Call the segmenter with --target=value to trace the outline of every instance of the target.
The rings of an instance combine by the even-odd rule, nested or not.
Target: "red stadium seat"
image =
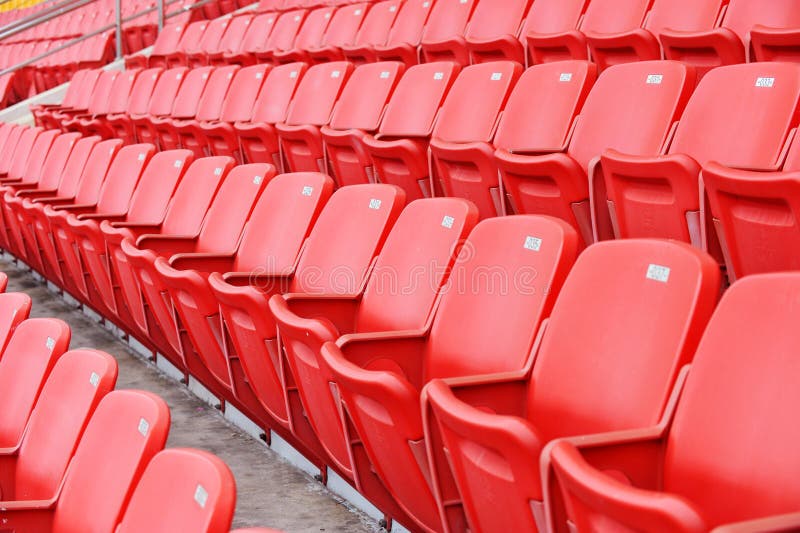
[[[118,75],[110,89],[107,105],[103,108],[94,110],[90,109],[91,116],[78,117],[76,128],[85,135],[99,135],[104,138],[112,138],[115,132],[107,125],[106,118],[110,115],[117,115],[127,112],[129,99],[139,75],[144,71],[137,69],[135,70],[128,70]]]
[[[336,180],[339,186],[362,183],[375,182],[371,159],[363,146],[364,135],[376,133],[388,102],[405,68],[404,63],[394,62],[380,62],[363,65],[355,69],[339,97],[328,125],[323,125],[320,130],[328,164],[324,165]]]
[[[401,61],[408,67],[415,65],[419,62],[419,55],[418,48],[421,41],[425,25],[428,19],[434,0],[406,0],[400,8],[384,45],[376,45],[372,47],[366,47],[358,52],[371,61]]]
[[[264,13],[254,17],[242,39],[239,49],[223,54],[224,61],[230,64],[239,64],[243,66],[253,65],[256,61],[255,52],[265,46],[270,35],[278,15],[274,13]]]
[[[397,17],[402,4],[402,0],[385,0],[374,3],[367,14],[352,44],[341,47],[347,60],[357,65],[376,61],[374,54],[374,47],[385,44],[389,33]]]
[[[53,117],[60,121],[60,126],[63,131],[80,131],[80,120],[90,116],[107,114],[112,92],[116,84],[116,80],[120,77],[121,71],[111,70],[102,72],[92,92],[86,109],[82,111],[78,110],[61,116],[61,113],[54,113]]]
[[[586,44],[581,38],[577,28],[589,4],[589,0],[536,0],[530,10],[523,31],[523,36],[526,42],[528,60],[530,64],[534,64],[571,59],[588,59],[588,52]]]
[[[258,62],[272,62],[274,59],[274,52],[291,50],[297,35],[308,13],[305,9],[302,9],[282,13],[274,23],[272,30],[263,48],[255,50],[255,57]]]
[[[358,32],[370,9],[371,4],[366,2],[348,5],[338,8],[332,16],[319,47],[311,47],[308,51],[313,62],[332,62],[344,60],[342,47],[354,44]]]
[[[169,114],[164,116],[150,116],[147,125],[151,134],[154,138],[153,143],[157,145],[160,150],[171,150],[179,148],[180,144],[174,121],[192,119],[197,113],[199,102],[208,84],[209,80],[216,71],[216,67],[204,66],[189,69],[179,89],[176,94]],[[230,82],[223,77],[222,82]],[[158,92],[154,92],[154,96],[158,96]]]
[[[793,445],[798,436],[797,426],[789,422],[799,400],[797,359],[789,355],[799,340],[795,323],[799,312],[795,303],[800,295],[800,279],[796,272],[748,277],[736,283],[723,297],[702,338],[681,394],[663,418],[639,430],[594,437],[585,444],[579,439],[562,439],[552,447],[550,459],[570,510],[569,516],[577,531],[595,531],[601,524],[619,529],[647,529],[651,531],[699,532],[704,531],[793,531],[800,527],[798,516],[797,456]]]
[[[465,37],[472,64],[502,60],[512,60],[521,63],[525,63],[525,52],[520,38],[520,34],[525,17],[529,10],[532,0],[508,0],[501,6],[492,0],[482,0],[477,3],[470,22],[466,30]]]
[[[89,420],[102,398],[114,388],[117,379],[118,367],[115,359],[107,353],[88,349],[65,352],[55,364],[46,381],[28,421],[24,436],[18,446],[0,451],[0,463],[2,470],[0,477],[0,498],[3,502],[46,501],[56,496],[67,468]],[[58,439],[51,438],[57,433]]]
[[[147,466],[133,493],[120,523],[114,533],[135,533],[143,531],[154,533],[167,533],[185,530],[195,533],[228,533],[233,517],[236,500],[236,486],[234,477],[227,465],[215,455],[199,450],[183,448],[171,448],[157,453]]]
[[[613,236],[605,195],[604,168],[599,167],[599,158],[608,148],[652,156],[660,154],[695,85],[692,70],[679,63],[656,61],[618,65],[603,72],[589,94],[579,116],[566,151],[543,155],[532,155],[497,152],[496,157],[505,189],[514,212],[548,214],[566,220],[579,231],[586,244]]]
[[[453,61],[463,65],[468,65],[470,61],[469,52],[463,35],[478,0],[435,0],[425,27],[421,42],[421,55],[424,62],[445,61]]]
[[[320,127],[329,123],[333,109],[345,85],[353,72],[353,65],[348,62],[338,61],[313,66],[306,72],[299,84],[288,110],[285,120],[274,125],[277,131],[281,149],[287,164],[284,171],[300,172],[305,171],[327,171],[324,167],[324,156]]]
[[[310,62],[310,56],[308,50],[314,47],[319,47],[322,43],[323,38],[335,11],[335,7],[327,6],[310,11],[299,29],[295,38],[291,49],[274,51],[273,56],[275,61],[280,64],[290,63],[298,61]]]
[[[560,437],[629,429],[656,423],[664,412],[674,385],[691,358],[719,295],[720,277],[716,263],[707,255],[684,244],[650,239],[602,242],[583,251],[565,282],[534,353],[521,371],[469,380],[437,380],[426,386],[426,435],[439,507],[446,525],[453,529],[500,530],[509,527],[533,531],[545,529],[542,501],[549,484],[546,469],[540,477],[539,457],[547,442]],[[483,463],[475,459],[490,452],[493,458]],[[502,505],[503,513],[496,513],[497,505]],[[452,460],[448,466],[444,450]]]
[[[133,138],[138,142],[146,142],[154,144],[158,141],[156,135],[151,128],[151,119],[169,116],[172,111],[175,99],[189,71],[187,67],[180,66],[162,72],[154,86],[146,108],[146,113],[142,114],[130,112],[129,117],[134,134]]]
[[[413,66],[406,71],[397,86],[387,106],[377,135],[366,135],[363,139],[364,145],[372,160],[376,181],[397,185],[403,189],[410,200],[434,196],[429,177],[428,154],[429,142],[440,108],[460,70],[457,64],[450,62],[438,62]]]
[[[666,155],[631,155],[610,151],[603,154],[601,162],[617,237],[659,237],[675,239],[714,249],[713,233],[701,231],[699,176],[702,166],[712,161],[735,168],[769,171],[778,170],[788,148],[787,139],[792,129],[797,127],[800,104],[800,66],[795,64],[758,63],[717,68],[705,76],[686,106]]]
[[[132,68],[133,66],[148,67],[152,68],[157,67],[167,67],[167,62],[166,57],[179,49],[180,43],[186,29],[186,24],[182,23],[166,24],[158,35],[151,51],[149,57],[137,55],[126,59],[126,64],[127,68]]]
[[[282,122],[286,119],[287,113],[297,88],[307,69],[305,63],[293,63],[273,68],[266,77],[256,100],[253,113],[249,121],[236,122],[234,126],[241,148],[243,161],[247,163],[263,162],[273,164],[278,170],[283,167],[275,124]]]
[[[207,59],[208,63],[212,65],[222,65],[226,64],[225,55],[235,53],[239,51],[248,29],[253,20],[253,15],[249,14],[242,14],[231,18],[222,38],[219,42],[217,46],[206,51]]]
[[[31,299],[26,293],[6,292],[8,281],[7,275],[3,274],[5,278],[5,286],[0,296],[0,360],[1,360],[12,334],[20,323],[28,318],[31,308]]]
[[[474,149],[481,145],[488,147],[496,132],[498,121],[513,88],[522,73],[522,67],[516,62],[504,61],[470,66],[464,69],[457,78],[442,106],[430,143],[434,174],[431,179],[436,180],[445,195],[467,198],[476,204],[482,218],[505,214],[496,172],[490,176],[478,175],[479,180],[462,161],[449,159],[449,154],[464,149]]]
[[[208,65],[208,53],[219,50],[222,39],[231,21],[231,17],[219,17],[208,21],[208,24],[199,41],[194,46],[190,46],[185,49],[182,62],[191,68]]]
[[[319,355],[330,372],[353,429],[376,473],[404,511],[412,517],[419,528],[439,530],[440,520],[434,496],[426,479],[426,468],[417,460],[425,445],[420,407],[420,390],[431,379],[516,370],[523,367],[528,358],[539,324],[547,317],[578,250],[578,236],[565,222],[545,217],[519,216],[483,220],[471,233],[450,274],[450,287],[444,291],[434,316],[421,328],[409,331],[348,336],[323,345]],[[490,264],[493,274],[486,277],[486,266]],[[499,355],[487,359],[487,352]],[[536,275],[521,274],[528,270]]]
[[[153,92],[163,71],[161,68],[151,68],[141,72],[137,78],[132,88],[124,112],[112,112],[106,116],[104,122],[108,129],[109,138],[119,138],[126,144],[135,143],[136,137],[132,120],[134,116],[146,115]]]
[[[164,448],[170,424],[169,408],[162,399],[149,392],[130,390],[111,391],[101,400],[82,437],[57,496],[48,500],[28,502],[13,502],[3,505],[0,515],[3,525],[13,531],[67,533],[78,530],[87,533],[111,532],[120,521],[136,484],[153,456]]]

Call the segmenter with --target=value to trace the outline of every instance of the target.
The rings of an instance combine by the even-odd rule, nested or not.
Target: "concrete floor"
[[[210,451],[224,460],[234,472],[238,490],[234,527],[268,526],[288,532],[306,533],[323,531],[370,532],[383,531],[375,521],[346,504],[309,475],[291,465],[273,451],[232,424],[217,411],[201,401],[183,385],[163,373],[153,365],[134,355],[127,345],[51,291],[28,271],[0,257],[0,270],[9,275],[9,292],[20,291],[28,293],[33,301],[32,316],[59,317],[72,327],[72,348],[89,347],[104,350],[116,357],[119,364],[118,389],[146,389],[159,394],[171,408],[172,424],[167,447],[192,447]]]

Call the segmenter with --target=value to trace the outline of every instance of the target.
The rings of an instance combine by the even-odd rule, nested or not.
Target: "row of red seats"
[[[189,150],[156,151],[145,143],[119,148],[119,141],[83,137],[84,176],[69,181],[90,182],[99,199],[70,207],[71,198],[36,200],[45,217],[27,222],[12,195],[5,195],[6,248],[43,271],[48,277],[142,340],[222,398],[295,445],[317,463],[338,472],[391,517],[420,530],[463,529],[507,530],[511,526],[531,528],[559,508],[545,498],[553,474],[542,484],[535,466],[547,441],[572,435],[635,428],[657,423],[672,404],[669,399],[694,354],[713,370],[690,374],[686,387],[726,404],[753,387],[734,380],[724,388],[735,396],[714,397],[704,379],[731,368],[730,353],[742,353],[740,377],[765,376],[757,358],[748,357],[756,343],[771,360],[762,390],[773,390],[773,378],[790,379],[785,347],[796,340],[778,317],[787,309],[776,301],[796,301],[800,282],[794,274],[753,277],[734,286],[718,313],[724,332],[733,327],[739,335],[736,344],[696,348],[720,292],[719,266],[707,254],[680,242],[631,239],[595,244],[575,260],[581,246],[577,231],[558,219],[532,215],[479,220],[476,205],[459,198],[422,199],[406,205],[402,190],[387,184],[346,185],[331,195],[333,180],[319,173],[278,174],[265,163],[237,166],[225,156],[193,160]],[[785,411],[775,413],[771,395],[742,407],[717,425],[729,452],[702,456],[724,472],[747,465],[731,457],[751,456],[765,435],[783,435]],[[757,493],[724,513],[725,491],[703,491],[719,498],[693,498],[706,526],[791,511],[791,482],[766,476]],[[786,438],[766,439],[776,443],[764,460],[785,457]],[[695,474],[688,470],[682,483],[664,485],[665,491],[696,487]],[[756,298],[777,299],[768,311],[754,311]],[[760,322],[761,316],[772,328],[741,328],[729,323]],[[726,478],[703,471],[703,482],[725,485]],[[448,387],[479,408],[474,410],[449,397]],[[517,413],[529,421],[486,414],[486,406],[494,413]],[[708,338],[726,338],[709,326]],[[506,373],[492,378],[468,378],[497,372]],[[484,498],[489,485],[498,501]],[[758,438],[732,438],[738,431]],[[741,419],[764,423],[742,426]]]
[[[130,66],[158,66],[175,61],[204,64],[217,54],[220,60],[248,64],[255,62],[328,61],[346,58],[354,62],[394,60],[411,64],[447,60],[464,65],[497,60],[511,60],[530,64],[569,59],[592,59],[601,70],[616,64],[638,60],[675,59],[696,66],[700,77],[713,67],[751,61],[800,60],[800,7],[794,0],[774,0],[767,3],[757,0],[506,0],[500,6],[496,0],[385,0],[371,5],[367,2],[336,8],[332,6],[260,14],[248,14],[201,23],[170,25],[157,39],[149,59],[141,55],[128,58]]]
[[[582,60],[537,65],[524,71],[514,62],[493,62],[464,68],[448,62],[417,65],[407,70],[398,62],[381,62],[353,68],[348,62],[333,62],[306,68],[305,64],[210,67],[82,74],[59,107],[34,109],[37,120],[44,126],[121,139],[126,143],[150,142],[164,149],[184,148],[200,155],[232,155],[240,162],[271,163],[283,171],[328,171],[340,186],[377,181],[401,186],[410,198],[445,195],[468,198],[478,206],[481,218],[514,213],[547,214],[568,221],[586,244],[610,238],[657,237],[678,239],[709,251],[727,267],[730,280],[752,273],[797,269],[800,262],[787,243],[800,244],[792,172],[800,169],[800,140],[796,139],[800,70],[796,64],[760,63],[721,67],[708,74],[695,89],[695,71],[677,62],[641,62],[614,66],[597,77],[593,65]],[[9,134],[10,149],[22,135],[22,129]]]
[[[71,334],[68,324],[53,318],[29,318],[31,299],[23,293],[0,293],[0,387],[3,391],[5,406],[0,418],[0,520],[4,530],[26,533],[79,531],[156,532],[192,531],[198,533],[220,533],[229,531],[236,500],[235,479],[225,463],[212,454],[192,449],[164,449],[170,424],[169,409],[160,397],[143,391],[114,390],[118,372],[117,361],[107,353],[90,349],[68,350]]]

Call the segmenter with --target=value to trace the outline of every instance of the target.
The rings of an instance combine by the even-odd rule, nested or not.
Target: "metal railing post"
[[[157,0],[158,15],[157,20],[158,18],[158,34],[162,31],[164,23],[164,0]]]
[[[119,59],[123,56],[122,41],[122,11],[121,0],[115,0],[116,28],[116,58]]]

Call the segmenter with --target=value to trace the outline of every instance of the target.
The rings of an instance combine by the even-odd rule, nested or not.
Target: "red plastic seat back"
[[[260,164],[239,165],[230,171],[218,191],[211,206],[208,211],[198,239],[198,252],[234,253],[243,228],[266,185],[275,175],[275,169],[271,165],[258,163]]]
[[[254,208],[235,259],[234,270],[238,272],[254,271],[260,268],[268,267],[270,272],[282,272],[289,271],[296,261],[301,248],[317,218],[333,192],[333,180],[321,173],[308,172],[278,175],[269,182]]]
[[[188,150],[170,150],[156,153],[150,160],[143,172],[132,196],[126,218],[126,222],[157,225],[163,221],[168,203],[193,159],[192,152]]]
[[[90,71],[85,75],[81,92],[77,95],[72,107],[75,109],[84,110],[88,109],[94,89],[100,78],[106,71],[99,69],[95,69]],[[87,39],[84,43],[88,43],[92,39]]]
[[[538,63],[568,59],[558,46],[553,49],[544,48],[540,49],[533,49],[534,43],[527,39],[528,36],[541,37],[574,31],[578,25],[589,3],[589,0],[536,0],[531,7],[521,35],[527,40],[528,54],[533,63]]]
[[[800,11],[796,2],[789,0],[773,0],[767,3],[757,0],[730,0],[722,25],[737,34],[748,49],[750,42],[750,30],[757,25],[773,28],[788,28],[797,29],[800,25]]]
[[[292,63],[275,67],[268,74],[258,95],[252,117],[252,122],[259,123],[275,124],[284,121],[297,88],[308,67],[305,63]]]
[[[171,113],[175,99],[183,83],[189,69],[186,67],[176,67],[165,71],[160,75],[152,92],[152,96],[147,107],[147,114],[154,116],[165,116]]]
[[[313,66],[306,72],[299,84],[287,114],[286,123],[290,125],[313,125],[320,126],[328,123],[334,106],[346,82],[349,78],[353,70],[353,65],[347,61],[326,63]]]
[[[464,36],[469,40],[478,42],[492,40],[506,36],[517,36],[522,21],[528,11],[533,0],[506,0],[501,7],[491,0],[484,0],[477,3]]]
[[[485,219],[475,227],[463,247],[443,291],[443,295],[430,334],[425,362],[425,381],[435,378],[501,372],[520,369],[528,358],[540,322],[549,315],[558,292],[578,253],[578,235],[568,224],[555,218],[529,215]]]
[[[278,16],[276,13],[264,13],[254,17],[248,28],[247,32],[244,36],[239,50],[246,52],[253,52],[263,47],[266,43],[271,33]]]
[[[227,17],[219,17],[209,21],[206,29],[196,48],[191,48],[186,51],[191,52],[213,52],[221,49],[220,45],[224,35],[231,22],[231,18]]]
[[[148,144],[127,145],[120,149],[108,169],[106,178],[100,191],[96,211],[100,213],[118,214],[127,212],[132,196],[143,170],[155,152],[155,146]]]
[[[204,90],[197,104],[197,112],[195,118],[199,121],[214,121],[219,119],[223,103],[233,80],[240,68],[237,64],[215,68],[211,73]]]
[[[26,293],[5,292],[0,295],[0,359],[2,359],[5,349],[15,329],[22,321],[27,319],[29,315],[31,307],[31,299]]]
[[[208,83],[209,78],[216,68],[208,66],[189,69],[182,84],[177,92],[170,113],[171,118],[181,119],[194,118],[197,112],[200,99]]]
[[[137,78],[131,90],[126,109],[127,115],[142,115],[147,113],[149,109],[149,105],[155,89],[164,70],[160,67],[147,69],[141,72]]]
[[[77,191],[80,179],[94,149],[100,143],[101,138],[97,136],[92,136],[88,137],[81,137],[75,143],[63,168],[63,177],[58,185],[58,189],[55,196],[66,198],[74,197]]]
[[[24,170],[21,176],[23,183],[37,183],[41,180],[43,166],[50,149],[55,140],[61,135],[61,131],[52,129],[46,130],[40,133],[32,144],[27,159]]]
[[[694,79],[687,67],[677,62],[663,61],[647,61],[613,66],[602,73],[589,94],[580,115],[568,152],[586,171],[591,160],[599,156],[608,148],[632,155],[655,155],[659,153],[673,124],[683,109],[694,85]]]
[[[115,70],[102,71],[97,81],[91,94],[88,106],[88,110],[90,114],[104,114],[108,112],[109,104],[112,92],[116,79],[121,73]]]
[[[494,135],[498,117],[505,105],[511,90],[522,72],[522,68],[518,63],[507,61],[500,61],[466,67],[460,74],[453,85],[441,109],[438,121],[433,132],[433,138],[451,143],[490,142]]]
[[[580,26],[581,31],[587,34],[610,34],[625,33],[641,27],[648,12],[652,0],[592,0],[587,7]]]
[[[14,128],[10,133],[3,147],[5,153],[13,155],[0,159],[0,173],[9,174],[10,177],[17,176],[21,176],[28,155],[34,139],[42,130],[42,128],[33,128],[22,126]]]
[[[236,16],[231,19],[217,48],[213,49],[223,52],[235,52],[240,49],[243,39],[246,34],[253,19],[253,15],[248,14]]]
[[[335,8],[329,6],[312,10],[305,19],[297,34],[294,43],[294,48],[298,50],[307,50],[311,48],[320,46],[326,31],[335,12]]]
[[[208,21],[203,20],[194,22],[188,25],[182,35],[178,43],[176,51],[185,52],[198,49],[201,40],[209,24]]]
[[[433,0],[406,0],[400,8],[396,18],[389,32],[387,40],[387,45],[396,45],[405,43],[415,46],[420,42],[427,21],[433,6]]]
[[[45,384],[30,418],[27,430],[20,448],[16,465],[14,500],[47,500],[55,496],[74,451],[89,420],[101,399],[115,387],[118,371],[116,360],[107,353],[94,350],[83,349],[66,352],[56,363]],[[52,439],[51,435],[58,435],[58,439]]]
[[[275,22],[265,46],[265,50],[286,50],[291,49],[296,36],[307,14],[306,10],[302,9],[283,13]]]
[[[354,294],[358,293],[366,277],[369,264],[382,245],[405,203],[405,193],[395,186],[379,184],[364,184],[340,188],[333,194],[320,215],[308,239],[290,287],[290,292],[317,294]]]
[[[262,64],[240,69],[235,75],[222,104],[220,115],[220,121],[230,123],[249,120],[253,113],[254,106],[260,90],[267,76],[271,70],[271,66]]]
[[[597,69],[593,64],[585,61],[569,61],[536,65],[524,71],[510,94],[494,140],[495,147],[515,153],[558,151],[565,145],[575,117],[580,111],[597,77]],[[530,104],[537,101],[537,105]]]
[[[659,421],[681,366],[690,362],[719,294],[720,277],[718,265],[710,256],[685,244],[669,241],[628,239],[601,243],[588,247],[578,259],[558,297],[534,365],[532,380],[535,385],[528,394],[528,412],[544,442],[568,435],[587,434],[651,426]]]
[[[108,100],[108,104],[105,113],[112,114],[124,113],[128,107],[129,100],[134,86],[135,85],[139,75],[145,71],[138,69],[132,69],[120,73],[115,80],[110,92]]]
[[[75,195],[75,204],[95,204],[99,197],[102,186],[112,162],[116,157],[122,145],[121,139],[111,139],[97,144],[92,150],[79,179]]]
[[[220,186],[235,162],[230,156],[200,158],[191,163],[176,190],[171,200],[161,228],[161,233],[167,235],[196,235],[199,231],[206,213]]]
[[[456,36],[463,35],[464,30],[477,3],[477,0],[437,0],[434,4],[425,27],[422,38],[422,43],[435,42],[448,40]]]
[[[342,91],[334,110],[329,126],[336,130],[358,129],[365,131],[372,131],[377,130],[387,103],[404,70],[404,64],[397,62],[377,62],[379,63],[366,64],[356,68]]]
[[[398,14],[399,9],[402,4],[401,0],[386,0],[373,4],[366,16],[355,38],[354,44],[357,46],[380,45],[384,44],[387,40],[387,36]]]
[[[370,8],[370,3],[359,3],[341,7],[334,13],[322,40],[322,46],[340,46],[353,44],[357,34]]]
[[[86,89],[84,89],[86,83],[87,75],[92,70],[88,69],[82,69],[75,72],[67,86],[67,89],[60,105],[67,108],[73,107],[74,103],[81,94],[83,94]]]
[[[67,472],[61,495],[56,506],[53,522],[53,533],[106,533],[113,530],[120,520],[135,486],[152,457],[164,448],[170,424],[169,408],[161,398],[149,392],[130,390],[119,390],[108,393],[99,404],[85,431]]]
[[[652,33],[657,36],[664,30],[692,32],[698,32],[707,31],[714,28],[718,20],[721,8],[726,0],[655,0],[646,21],[645,27]]]
[[[19,443],[29,417],[43,385],[57,360],[68,348],[71,334],[69,326],[61,320],[46,318],[33,318],[24,321],[17,326],[8,342],[0,362],[0,388],[3,392],[4,409],[0,421],[0,448],[14,447]]]
[[[713,70],[704,77],[687,104],[669,152],[688,154],[702,165],[712,160],[730,167],[767,170],[777,168],[788,132],[798,124],[798,102],[800,98],[800,66],[794,64],[756,63],[729,66]]]
[[[467,200],[456,198],[417,199],[404,209],[386,240],[368,282],[357,314],[355,331],[360,332],[409,330],[422,328],[432,308],[437,295],[454,262],[460,245],[478,221],[478,212],[476,206]]]
[[[388,137],[424,137],[431,134],[438,112],[458,74],[460,69],[454,62],[436,62],[412,66],[406,71],[396,87],[388,104],[379,130],[382,135]]]
[[[799,318],[800,276],[795,272],[746,277],[734,284],[723,297],[703,336],[677,409],[668,438],[664,469],[664,489],[688,499],[701,513],[709,527],[796,511],[800,491],[795,474],[800,466],[795,444],[800,436],[800,427],[793,422],[800,396],[800,360],[794,356],[800,337],[796,324]]]
[[[156,38],[151,53],[152,56],[165,55],[174,52],[179,49],[179,43],[186,29],[186,25],[182,23],[174,23],[170,24],[166,24]]]
[[[216,533],[229,531],[236,503],[236,487],[233,474],[223,461],[210,453],[193,449],[171,448],[158,453],[148,465],[134,491],[121,522],[114,533],[137,533],[145,530],[154,533],[165,533],[177,531],[186,531]]]
[[[41,168],[40,177],[38,188],[45,190],[51,190],[57,188],[64,175],[64,167],[77,141],[82,138],[80,133],[73,132],[61,134],[56,137],[52,143]]]

